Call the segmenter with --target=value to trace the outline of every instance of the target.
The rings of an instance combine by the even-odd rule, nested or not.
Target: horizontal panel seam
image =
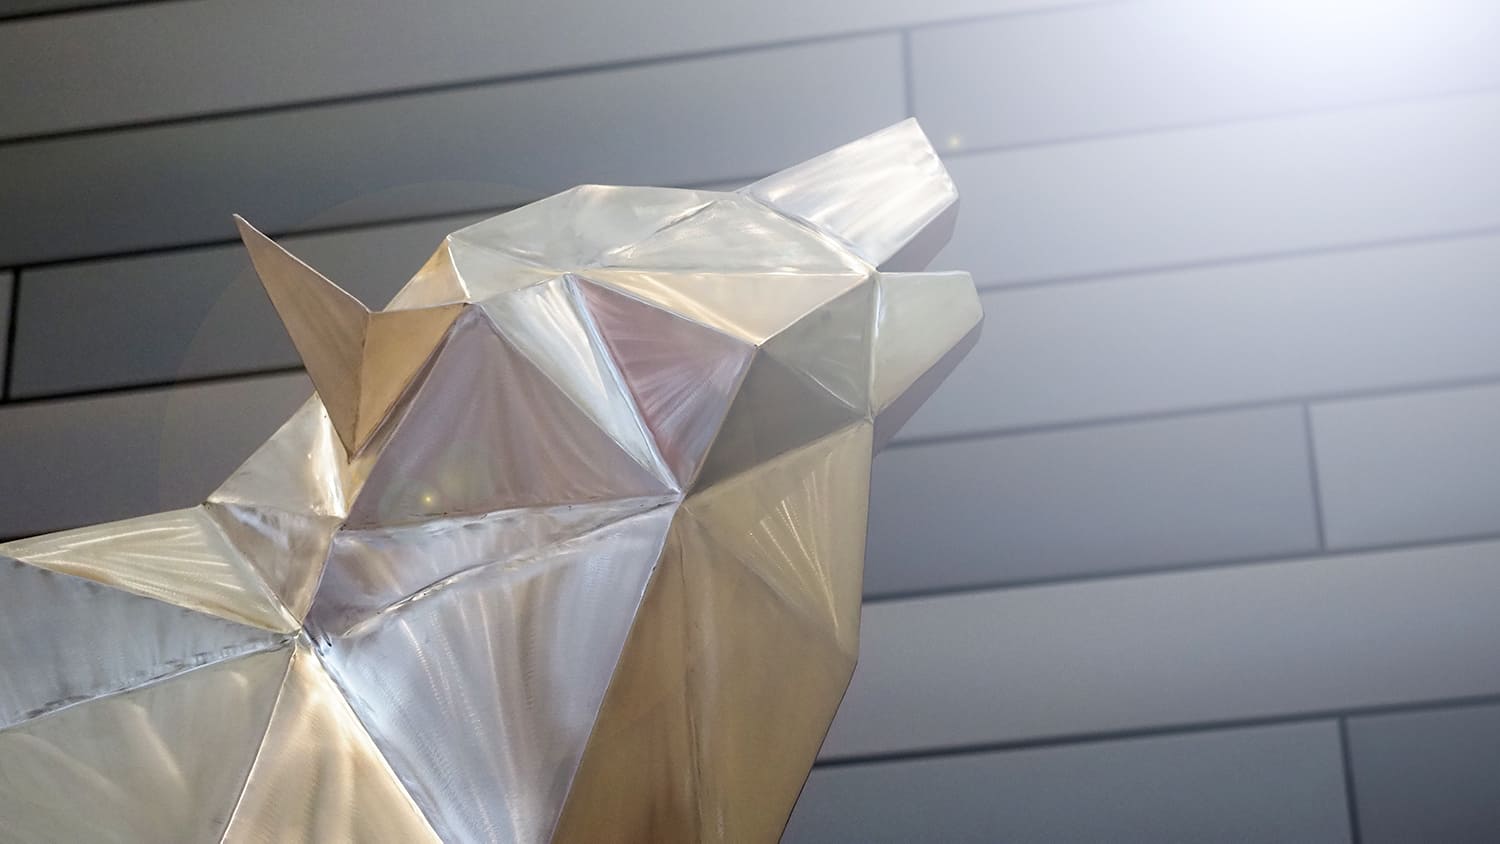
[[[1066,432],[1140,425],[1159,422],[1232,415],[1250,411],[1277,409],[1294,409],[1305,403],[1314,406],[1361,399],[1399,397],[1500,386],[1500,374],[1471,378],[1439,380],[1385,387],[1340,391],[1328,391],[1261,400],[1189,406],[1160,411],[1097,417],[1025,426],[1010,426],[936,435],[898,438],[884,448],[893,451],[977,441],[1000,440]],[[73,391],[40,394],[10,399],[0,404],[0,408],[85,399],[125,393],[157,391],[301,372],[301,365],[260,369],[248,369],[189,378],[130,383]]]
[[[958,586],[882,592],[866,595],[863,602],[866,607],[912,601],[964,596],[993,595],[1027,589],[1104,582],[1118,582],[1143,578],[1163,577],[1228,569],[1242,569],[1276,564],[1301,563],[1315,564],[1319,562],[1363,555],[1437,549],[1459,545],[1500,541],[1500,532],[1490,532],[1338,547],[1319,551],[1311,548],[1284,553],[1215,559],[1211,558],[1165,565],[1138,567],[1128,571],[1105,571],[1058,576],[994,581],[977,581]]]
[[[121,7],[132,6],[160,5],[177,2],[184,2],[188,0],[92,0],[84,0],[73,5],[13,13],[0,12],[0,27],[6,24],[43,18],[61,18],[74,17],[80,14],[117,9]]]
[[[485,77],[288,102],[46,132],[0,137],[0,148],[94,136],[301,111],[315,111],[322,108],[415,97],[529,82],[600,74],[687,62],[693,62],[844,41],[892,37],[907,39],[923,25],[872,28],[695,51],[546,70]],[[1052,136],[1024,142],[983,145],[948,152],[944,157],[955,159],[1199,130],[1333,115],[1473,96],[1500,90],[1500,85],[1475,85],[1388,97],[1374,97],[1221,119],[1164,123],[1122,130]],[[1028,10],[1030,14],[1073,11],[1080,5]],[[1020,16],[1027,12],[1012,12],[972,19],[976,22]],[[921,108],[916,89],[911,90],[911,108],[920,120]],[[1101,0],[1081,6],[1114,5],[1138,0]],[[142,0],[151,3],[184,2],[180,0]],[[9,21],[0,18],[0,28]]]
[[[1258,113],[1214,119],[1167,122],[1124,129],[1060,135],[1019,142],[987,144],[948,150],[940,153],[944,159],[951,160],[1061,147],[1086,145],[1160,135],[1187,133],[1207,129],[1237,127],[1296,120],[1312,117],[1329,117],[1359,112],[1376,111],[1403,106],[1456,100],[1493,94],[1500,90],[1500,84],[1477,84],[1409,94],[1348,100],[1317,105],[1266,111]],[[916,102],[917,116],[921,117],[921,104]]]
[[[1211,269],[1325,256],[1351,254],[1395,248],[1486,238],[1500,234],[1500,224],[1364,240],[1350,240],[1297,248],[1232,254],[1214,258],[1112,268],[1095,272],[1044,275],[1007,282],[981,282],[977,286],[983,295],[997,295],[1011,292],[1089,283],[1111,283],[1142,277],[1204,269]]]
[[[250,381],[262,378],[300,373],[305,371],[301,364],[287,366],[255,369],[169,380],[131,383],[74,391],[33,395],[8,399],[0,405],[0,409],[101,398],[115,395],[156,392],[169,392],[175,389],[203,386],[243,380]]]
[[[514,210],[546,197],[540,195],[529,201],[464,207],[415,215],[388,217],[318,226],[283,228],[268,228],[266,235],[276,240],[385,229],[480,215],[495,215]],[[161,257],[239,245],[240,238],[227,235],[221,238],[163,245],[156,245],[112,252],[94,253],[13,264],[15,270],[35,270],[152,257]],[[666,186],[680,189],[701,190],[732,183],[749,184],[762,178],[767,174],[718,177]]]
[[[886,38],[900,34],[905,27],[884,27],[747,44],[707,50],[689,51],[660,56],[617,60],[558,69],[489,76],[424,85],[397,87],[375,91],[200,113],[5,137],[0,137],[0,149],[28,144],[37,144],[148,129],[155,129],[302,111],[314,111],[322,108],[383,101],[392,101],[453,92],[623,71],[724,58],[845,41]]]
[[[1356,389],[1318,391],[1238,402],[1223,402],[1181,406],[1162,410],[1079,418],[1027,425],[1002,426],[950,433],[921,436],[899,437],[886,446],[887,451],[981,440],[1001,439],[1204,417],[1278,408],[1292,409],[1304,403],[1316,406],[1360,399],[1388,398],[1500,386],[1500,360],[1495,374],[1451,379],[1430,379],[1408,383]]]
[[[1417,713],[1470,706],[1500,704],[1500,693],[1452,698],[1436,698],[1417,701],[1295,712],[1285,714],[1245,718],[1195,721],[1166,725],[1114,730],[1086,731],[1042,737],[874,753],[833,756],[816,761],[815,768],[825,770],[865,765],[1038,749],[1044,749],[1150,738],[1180,736],[1304,723],[1336,723],[1339,718],[1355,718],[1376,715]]]
[[[0,137],[0,148],[10,145],[58,140],[139,129],[154,128],[236,117],[251,116],[491,86],[602,73],[682,62],[735,56],[748,53],[894,35],[905,37],[910,33],[938,26],[960,26],[999,20],[1038,16],[1138,1],[1133,0],[1059,0],[1054,5],[892,25],[857,28],[814,35],[770,39],[699,50],[676,51],[603,62],[578,64],[555,68],[490,75],[372,91],[173,116]],[[185,0],[113,0],[104,4],[0,17],[0,27],[20,20],[81,14],[134,5],[154,5]]]
[[[1080,284],[1120,282],[1155,275],[1331,255],[1352,254],[1393,248],[1487,238],[1500,234],[1500,224],[1368,240],[1354,240],[1301,248],[1243,253],[1208,259],[1113,268],[1094,272],[1031,277],[1004,282],[977,282],[976,287],[985,297],[998,297],[1010,293]],[[499,205],[481,205],[416,215],[389,217],[330,225],[271,230],[266,233],[275,239],[374,230],[482,214],[496,214],[522,207],[527,203],[507,203]],[[227,235],[222,238],[142,247],[111,252],[92,253],[34,261],[16,262],[5,267],[14,271],[98,263],[144,257],[162,256],[239,244],[239,239]],[[671,185],[683,189],[700,189],[741,182],[748,184],[762,178],[764,173],[751,176],[728,176]]]

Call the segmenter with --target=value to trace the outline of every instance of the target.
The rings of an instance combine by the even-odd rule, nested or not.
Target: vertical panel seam
[[[1338,725],[1341,762],[1349,827],[1352,844],[1362,844],[1362,835],[1359,820],[1356,785],[1347,717],[1339,717]]]
[[[1313,512],[1315,523],[1317,546],[1320,551],[1326,551],[1328,548],[1323,500],[1313,422],[1311,412],[1311,403],[1302,403],[1301,410],[1309,481],[1311,489]]]
[[[11,272],[11,284],[9,292],[9,310],[7,322],[5,327],[6,335],[4,339],[5,357],[3,371],[0,375],[0,399],[8,399],[10,395],[16,356],[16,346],[21,280],[22,273],[18,268]]]

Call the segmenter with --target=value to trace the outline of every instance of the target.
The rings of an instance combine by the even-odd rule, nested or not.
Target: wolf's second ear
[[[843,243],[865,260],[892,272],[922,269],[950,238],[957,209],[957,192],[937,154],[914,119],[908,119],[744,187],[741,192],[790,217],[809,223]]]
[[[357,412],[360,372],[369,311],[362,303],[249,224],[237,214],[234,219],[255,268],[348,452],[354,453],[354,422]]]
[[[256,271],[301,358],[333,426],[349,457],[358,453],[388,417],[402,393],[434,351],[465,305],[459,302],[373,313],[360,301],[236,215],[235,219]]]
[[[281,246],[237,214],[233,217],[258,274],[302,361],[348,453],[356,452],[354,426],[360,403],[360,372],[365,354],[365,328],[369,321],[369,308]]]

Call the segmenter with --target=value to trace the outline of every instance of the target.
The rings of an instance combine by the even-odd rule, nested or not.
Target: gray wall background
[[[988,322],[979,347],[876,465],[861,665],[787,833],[787,841],[1226,842],[1494,842],[1500,838],[1500,6],[1486,0],[1388,0],[1336,3],[1281,0],[998,0],[553,3],[171,0],[80,10],[69,0],[11,0],[0,5],[0,320],[9,329],[0,433],[0,537],[30,534],[191,504],[208,492],[311,391],[235,240],[228,214],[239,211],[367,301],[382,302],[457,225],[579,182],[734,186],[914,113],[943,151],[964,196],[960,231],[936,265],[971,270],[983,289]]]

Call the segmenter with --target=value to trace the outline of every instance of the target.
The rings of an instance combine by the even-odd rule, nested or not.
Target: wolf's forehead
[[[695,270],[722,272],[770,272],[867,273],[874,268],[835,240],[742,194],[686,189],[583,185],[454,232],[447,241],[505,256],[521,264],[564,271],[593,268]]]

